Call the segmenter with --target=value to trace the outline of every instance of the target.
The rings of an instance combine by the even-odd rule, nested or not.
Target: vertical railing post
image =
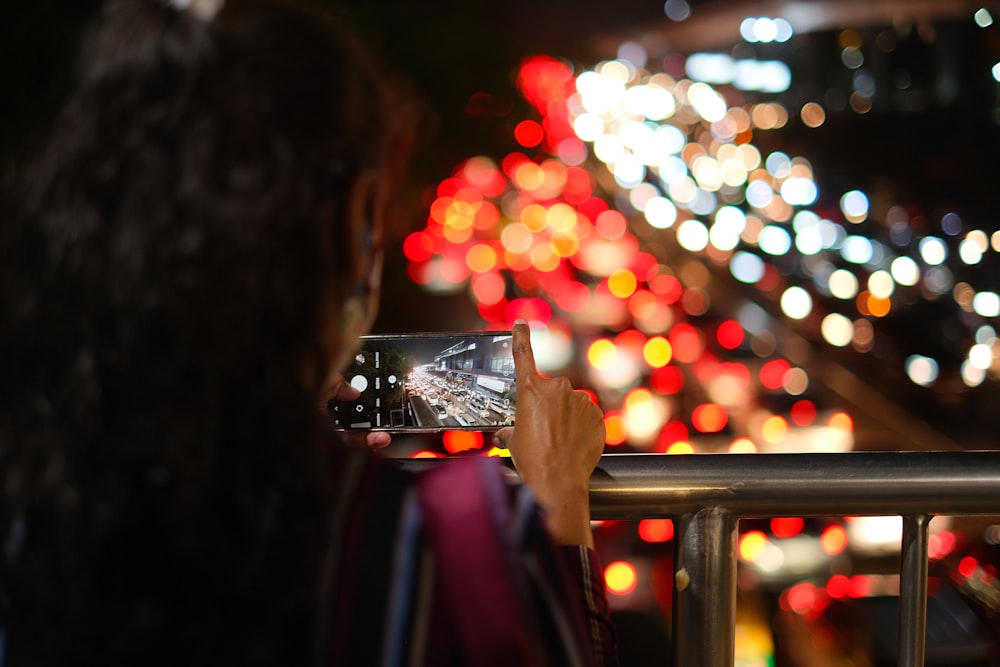
[[[899,656],[898,665],[902,667],[924,667],[925,661],[928,578],[928,528],[930,519],[927,515],[903,516],[903,527],[901,547],[899,618],[898,652]]]
[[[678,529],[675,538],[675,564],[673,634],[676,667],[733,667],[735,654],[736,570],[736,520],[726,511],[715,506],[682,516],[677,522]]]

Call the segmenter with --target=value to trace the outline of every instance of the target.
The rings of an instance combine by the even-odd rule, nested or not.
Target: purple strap
[[[541,667],[545,662],[541,639],[537,635],[533,607],[526,603],[526,583],[522,581],[516,547],[510,536],[512,519],[509,504],[509,492],[499,464],[491,458],[472,457],[450,461],[422,475],[418,486],[427,533],[435,554],[442,592],[448,605],[465,662],[482,667]]]

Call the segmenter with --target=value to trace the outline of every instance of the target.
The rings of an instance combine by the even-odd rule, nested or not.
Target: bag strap
[[[443,594],[450,609],[463,655],[468,664],[486,667],[542,667],[546,662],[533,607],[528,601],[527,584],[522,577],[519,552],[511,536],[512,521],[509,490],[498,461],[485,457],[471,457],[450,461],[421,475],[418,487],[427,535],[435,554]]]

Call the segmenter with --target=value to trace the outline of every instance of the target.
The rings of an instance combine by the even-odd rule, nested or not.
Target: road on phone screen
[[[470,428],[488,427],[512,423],[513,410],[502,404],[503,398],[490,396],[471,387],[469,379],[461,380],[449,374],[444,375],[417,369],[410,377],[408,385],[409,407],[418,427]]]

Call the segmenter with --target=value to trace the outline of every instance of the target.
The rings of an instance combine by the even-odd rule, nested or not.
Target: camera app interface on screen
[[[346,379],[362,395],[354,402],[331,402],[331,418],[335,427],[343,429],[413,429],[428,430],[464,428],[473,429],[496,428],[514,423],[514,369],[511,334],[446,337],[368,338],[345,375]]]

